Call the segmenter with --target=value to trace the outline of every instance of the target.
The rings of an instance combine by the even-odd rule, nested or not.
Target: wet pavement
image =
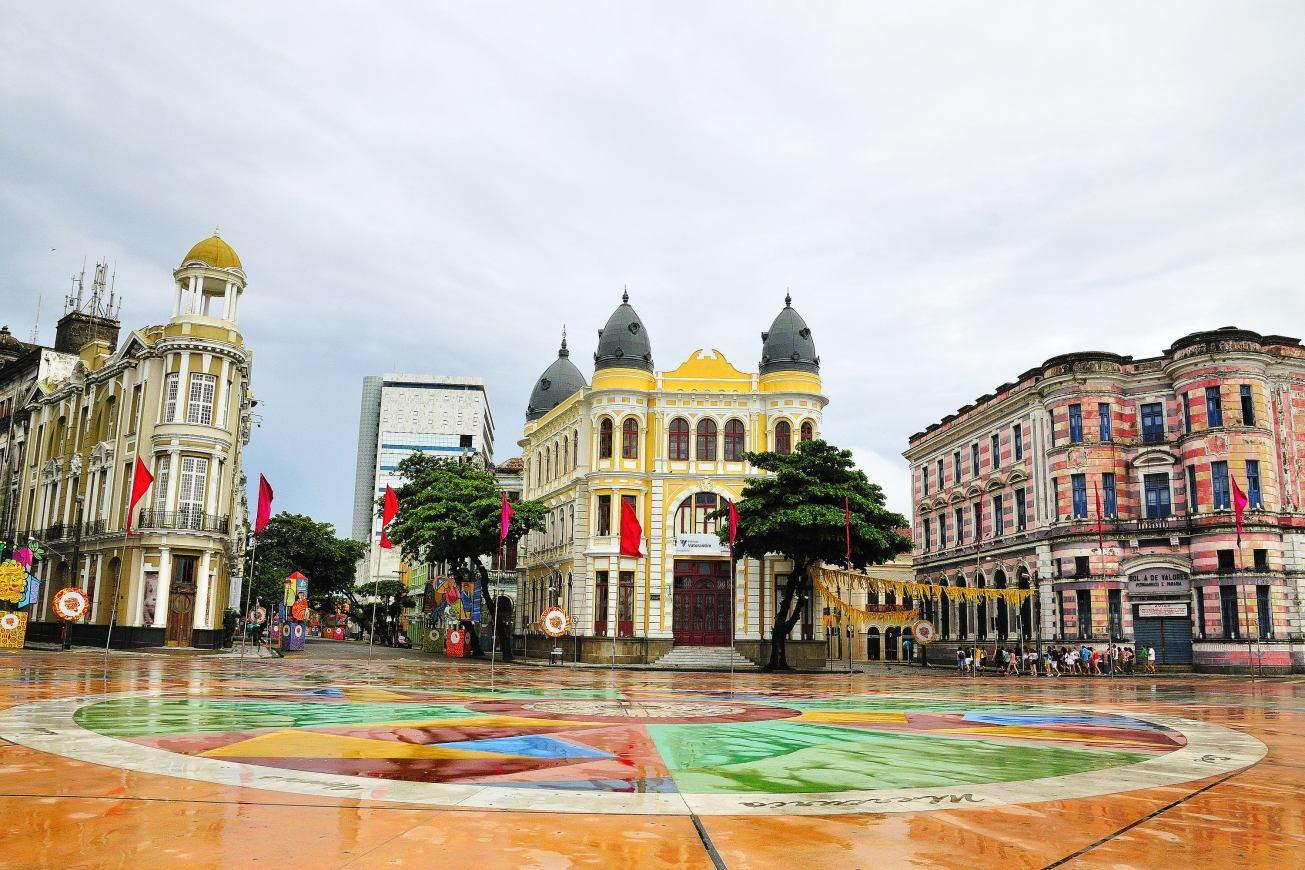
[[[1179,676],[1123,679],[965,678],[940,671],[771,676],[499,666],[491,688],[489,667],[391,650],[314,642],[303,656],[281,659],[31,651],[0,654],[1,867],[236,867],[292,863],[309,866],[646,867],[1012,867],[1299,866],[1305,850],[1305,679]]]

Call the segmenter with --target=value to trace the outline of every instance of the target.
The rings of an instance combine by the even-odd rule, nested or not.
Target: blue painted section
[[[1081,714],[1008,714],[968,713],[963,716],[964,721],[998,725],[1029,726],[1044,724],[1068,724],[1165,731],[1170,730],[1162,726],[1125,716]]]
[[[483,783],[486,787],[491,788],[502,785],[514,788],[525,788],[538,789],[542,791],[555,790],[595,792],[638,793],[677,793],[678,791],[673,779],[666,777],[655,777],[646,779],[624,780],[587,780],[542,782],[538,781],[515,781],[504,783]]]
[[[326,689],[313,690],[306,693],[310,695],[336,697],[344,697],[343,692],[339,689],[330,688]]]
[[[541,735],[524,735],[520,736],[494,738],[438,744],[445,747],[539,758],[562,759],[613,758],[613,755],[588,747]]]

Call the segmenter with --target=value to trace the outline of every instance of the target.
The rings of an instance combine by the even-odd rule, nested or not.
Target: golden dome
[[[242,268],[241,262],[235,251],[221,238],[215,234],[211,237],[199,242],[192,247],[183,259],[183,263],[197,260],[213,268]]]

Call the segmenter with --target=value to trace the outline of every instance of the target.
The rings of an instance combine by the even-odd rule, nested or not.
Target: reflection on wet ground
[[[291,842],[296,860],[323,867],[472,861],[479,866],[711,866],[708,841],[726,866],[943,866],[986,867],[1205,865],[1286,866],[1305,850],[1305,727],[1305,682],[1299,678],[967,679],[940,672],[766,676],[499,667],[492,690],[487,667],[380,650],[371,666],[357,646],[313,644],[303,658],[282,660],[120,655],[21,652],[0,656],[5,828],[4,866],[246,866],[283,860]]]

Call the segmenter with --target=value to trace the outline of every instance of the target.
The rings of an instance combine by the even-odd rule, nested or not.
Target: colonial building
[[[818,437],[825,403],[811,331],[788,300],[763,337],[759,372],[738,370],[718,350],[697,350],[675,368],[663,372],[655,367],[649,333],[626,296],[600,331],[591,385],[571,360],[566,342],[532,389],[522,441],[524,497],[542,500],[549,508],[546,530],[528,537],[522,548],[522,578],[517,611],[520,628],[528,629],[549,605],[560,605],[570,614],[578,640],[566,646],[583,659],[606,661],[613,653],[622,661],[654,661],[678,646],[729,647],[732,626],[738,649],[754,657],[768,633],[776,599],[776,580],[785,576],[784,562],[740,560],[731,598],[730,563],[709,514],[729,500],[737,500],[754,469],[742,459],[745,451],[789,451],[797,440]],[[633,504],[645,534],[642,559],[619,556],[619,527],[623,501]],[[809,601],[795,637],[821,642],[823,631]],[[815,642],[813,656],[823,663],[825,643]]]
[[[945,586],[1038,587],[1037,601],[1009,614],[1003,604],[941,607],[936,619],[943,640],[1052,642],[1120,640],[1154,645],[1160,662],[1205,669],[1305,668],[1301,605],[1305,582],[1305,352],[1297,339],[1227,328],[1180,337],[1163,355],[1141,359],[1094,351],[1056,356],[911,437],[907,456],[913,478],[916,579]],[[1234,484],[1249,497],[1241,543],[1237,541],[1233,503]]]
[[[76,361],[66,370],[49,369],[22,398],[23,418],[15,421],[11,439],[18,478],[14,538],[35,541],[45,550],[43,599],[34,607],[29,637],[53,634],[57,628],[50,601],[54,592],[70,584],[86,590],[92,603],[85,625],[75,627],[78,640],[103,643],[112,608],[117,601],[114,645],[215,647],[221,642],[223,610],[238,603],[246,518],[242,456],[249,437],[249,383],[251,356],[238,329],[238,314],[247,279],[237,254],[216,235],[193,246],[176,270],[171,320],[131,332],[118,347],[118,322],[74,309],[60,323],[56,346],[75,345]],[[140,455],[156,477],[152,489],[138,507],[130,538],[123,537],[136,455]]]

